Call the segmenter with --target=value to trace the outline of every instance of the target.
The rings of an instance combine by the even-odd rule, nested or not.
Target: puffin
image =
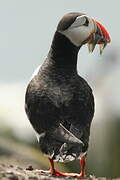
[[[100,48],[100,55],[108,43],[110,43],[111,39],[109,34],[103,25],[87,14],[81,13],[72,12],[64,15],[58,24],[54,35],[50,49],[42,65],[37,68],[32,77],[27,87],[25,97],[25,110],[28,118],[34,130],[39,144],[40,149],[43,154],[47,156],[50,163],[50,171],[39,170],[43,172],[57,176],[75,176],[78,178],[82,178],[86,177],[85,167],[86,161],[89,142],[90,130],[92,120],[94,115],[95,107],[94,98],[92,90],[88,83],[78,74],[77,69],[77,59],[79,51],[83,45],[87,44],[89,52],[93,52],[94,49],[97,43]],[[60,172],[55,168],[54,161],[63,163],[72,161],[79,159],[80,161],[80,173],[66,173]]]

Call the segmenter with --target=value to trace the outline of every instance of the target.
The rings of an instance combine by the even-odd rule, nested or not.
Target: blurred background
[[[86,46],[82,47],[79,54],[78,69],[80,75],[85,78],[92,87],[95,96],[96,110],[92,125],[89,150],[87,164],[87,173],[97,175],[95,176],[120,177],[120,95],[120,38],[119,33],[120,29],[119,16],[119,9],[120,5],[119,1],[113,1],[103,0],[99,1],[93,0],[89,1],[75,0],[62,0],[58,1],[54,0],[50,1],[46,0],[10,0],[1,0],[0,3],[0,163],[14,164],[25,167],[32,164],[34,168],[48,168],[48,161],[41,154],[32,128],[28,120],[24,111],[24,102],[25,90],[31,76],[36,67],[43,62],[49,50],[50,46],[58,21],[65,13],[72,12],[83,12],[93,17],[105,25],[106,28],[111,35],[112,43],[107,46],[101,57],[99,54],[99,49],[97,46],[93,54],[89,54]],[[62,165],[58,164],[61,170],[72,171],[79,171],[79,162],[73,162]]]

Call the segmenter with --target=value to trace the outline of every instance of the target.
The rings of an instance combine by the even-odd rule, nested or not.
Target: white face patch
[[[88,16],[84,15],[81,15],[83,16],[78,16],[74,22],[69,28],[73,28],[78,27],[82,25],[86,22],[86,17]]]
[[[83,42],[89,37],[91,33],[95,31],[95,27],[93,19],[85,15],[77,17],[73,24],[67,29],[64,31],[59,32],[61,33],[67,37],[74,45],[78,46],[82,45],[82,41]],[[86,21],[86,17],[87,18],[89,22],[88,26],[86,26],[84,25]]]

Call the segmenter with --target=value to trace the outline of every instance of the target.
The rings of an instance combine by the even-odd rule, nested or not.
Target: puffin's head
[[[60,21],[57,27],[57,31],[67,37],[75,46],[79,47],[83,45],[84,44],[88,43],[88,46],[89,52],[93,52],[94,49],[96,44],[99,44],[100,46],[100,55],[107,44],[108,42],[109,44],[111,40],[109,35],[107,31],[102,24],[101,24],[97,21],[91,17],[87,16],[86,14],[80,13],[70,13],[65,15],[64,15],[62,19]]]

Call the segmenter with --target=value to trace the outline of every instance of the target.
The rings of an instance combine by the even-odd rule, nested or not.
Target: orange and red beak
[[[95,20],[93,20],[93,21],[95,25],[95,32],[93,32],[88,43],[88,46],[89,52],[93,52],[94,48],[95,48],[96,44],[99,44],[100,49],[100,53],[101,55],[103,51],[107,44],[111,42],[111,39],[109,34],[105,28],[102,24]]]

